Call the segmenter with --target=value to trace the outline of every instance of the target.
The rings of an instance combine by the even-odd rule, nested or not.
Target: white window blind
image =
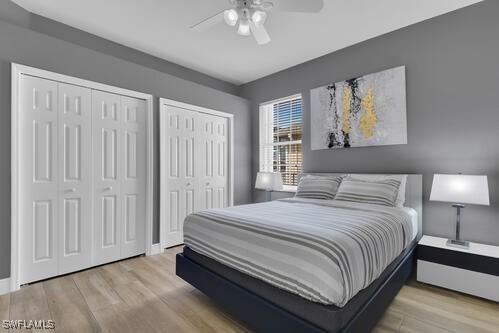
[[[302,169],[302,100],[301,95],[296,95],[271,102],[265,103],[260,105],[260,171],[265,172],[281,172],[284,186],[297,186],[298,175]]]

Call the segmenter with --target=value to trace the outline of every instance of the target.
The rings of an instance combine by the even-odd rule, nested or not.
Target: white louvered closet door
[[[20,180],[21,184],[21,203],[20,219],[21,223],[20,232],[22,245],[20,249],[21,262],[20,273],[20,282],[24,283],[47,278],[57,274],[58,270],[57,216],[58,212],[58,169],[57,120],[58,116],[57,89],[57,82],[29,76],[22,75],[20,85],[19,115],[21,123],[23,135],[20,139],[20,163],[22,175]]]
[[[67,84],[58,83],[58,108],[59,112],[58,127],[58,171],[57,175],[59,182],[58,211],[58,218],[59,274],[64,274],[86,268],[91,266],[92,236],[92,172],[91,89]]]
[[[183,243],[183,224],[186,217],[190,214],[206,208],[223,207],[228,205],[228,119],[174,106],[166,105],[163,111],[161,120],[166,131],[162,134],[161,145],[166,149],[162,149],[162,166],[167,190],[163,194],[162,216],[166,219],[165,246],[170,247]]]

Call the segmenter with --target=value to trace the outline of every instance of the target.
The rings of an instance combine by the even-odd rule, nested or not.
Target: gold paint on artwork
[[[343,116],[343,120],[342,131],[345,133],[350,133],[351,129],[351,123],[350,119],[351,113],[351,101],[352,93],[350,87],[346,87],[343,91],[342,102]]]
[[[378,118],[375,110],[374,93],[372,86],[366,94],[362,100],[362,106],[365,112],[360,118],[359,127],[361,131],[365,138],[371,138],[374,134],[374,129],[378,121]]]

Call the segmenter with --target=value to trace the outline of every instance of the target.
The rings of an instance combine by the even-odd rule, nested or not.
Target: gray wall
[[[163,97],[231,113],[235,115],[235,204],[251,202],[251,166],[250,161],[251,133],[248,125],[251,121],[249,105],[245,99],[177,77],[181,75],[181,71],[176,71],[174,76],[153,68],[142,66],[123,59],[75,44],[0,20],[0,110],[2,117],[0,124],[0,154],[3,158],[0,163],[0,279],[10,276],[10,194],[11,106],[11,61],[85,79],[152,94],[154,95],[155,147],[156,155],[155,178],[154,239],[158,241],[158,189],[159,179],[158,175],[159,161],[158,132],[158,97]],[[188,71],[186,77],[192,78],[195,73]],[[200,80],[206,80],[201,74]]]
[[[470,206],[464,210],[462,234],[466,239],[499,245],[499,34],[499,1],[486,1],[467,8],[432,19],[333,53],[245,85],[241,90],[242,95],[252,101],[253,162],[253,176],[258,169],[258,103],[302,92],[304,101],[303,169],[307,172],[422,173],[424,180],[424,233],[448,237],[453,235],[456,211],[444,203],[428,203],[433,173],[487,174],[489,179],[491,207]],[[330,83],[402,65],[407,67],[408,145],[316,151],[310,151],[310,89]],[[255,201],[261,196],[255,194]]]
[[[238,90],[238,86],[222,80],[217,79],[182,66],[153,56],[137,50],[88,33],[53,20],[29,12],[9,0],[0,0],[0,20],[1,20],[63,40],[97,51],[139,64],[177,77],[233,94],[237,94]]]

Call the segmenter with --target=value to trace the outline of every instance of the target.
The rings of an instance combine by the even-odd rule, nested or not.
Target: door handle
[[[210,182],[206,182],[206,185],[209,186],[210,184]]]
[[[189,182],[185,185],[187,186],[191,186],[192,184],[193,183]]]
[[[76,192],[76,188],[69,188],[71,189],[67,189],[66,192],[67,193],[72,193]]]
[[[105,191],[112,191],[112,186],[107,186],[109,187],[105,187],[104,190]]]

